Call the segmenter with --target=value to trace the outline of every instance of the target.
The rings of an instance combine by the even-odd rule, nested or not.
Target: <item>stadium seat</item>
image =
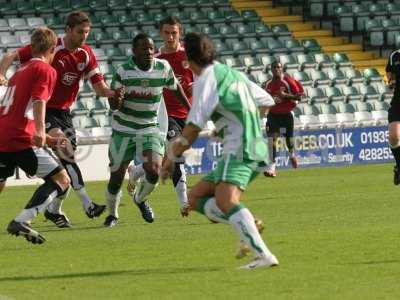
[[[260,39],[266,46],[266,48],[271,55],[278,54],[288,53],[288,49],[285,47],[283,43],[276,39],[268,37],[263,37]]]
[[[339,122],[337,120],[336,114],[324,114],[322,113],[318,115],[319,121],[320,123],[322,128],[333,128],[338,126],[339,124]]]
[[[358,91],[356,87],[352,86],[344,86],[343,85],[342,90],[344,96],[345,94],[347,102],[348,101],[359,100],[359,101],[363,100],[363,95],[361,95]]]
[[[28,30],[32,29],[28,25],[25,19],[23,18],[9,18],[8,21],[9,27],[10,27],[12,31],[24,30]]]
[[[18,14],[17,10],[17,6],[15,1],[12,2],[2,3],[1,2],[0,9],[0,14],[2,17],[9,16],[15,16]]]
[[[310,88],[305,88],[307,95],[308,96],[310,100],[310,104],[324,103],[328,103],[329,102],[329,98],[325,95],[322,89],[317,87],[308,87]]]
[[[394,46],[395,44],[395,38],[400,32],[400,25],[393,19],[383,19],[381,23],[384,31],[385,33],[385,46]]]
[[[56,16],[50,16],[45,19],[45,22],[48,27],[54,30],[55,29],[61,29],[65,28],[65,25],[63,21],[60,17]]]
[[[225,18],[223,12],[218,10],[213,10],[208,12],[207,13],[207,17],[209,21],[212,25],[225,23]]]
[[[215,26],[211,26],[207,24],[202,25],[198,26],[197,26],[200,30],[202,33],[206,34],[212,38],[213,39],[220,39],[221,37],[219,32],[216,28]]]
[[[364,95],[364,101],[377,100],[381,99],[380,98],[380,94],[376,91],[374,87],[370,85],[360,84],[358,87],[358,89],[361,95]]]
[[[238,39],[227,39],[226,42],[232,50],[233,51],[233,55],[237,57],[241,55],[251,54],[253,51],[253,50],[249,48],[249,47],[245,42],[237,40]]]
[[[106,57],[108,58],[108,62],[112,63],[116,61],[117,61],[121,62],[126,60],[127,58],[127,57],[123,51],[119,48],[117,48],[112,45],[103,45],[102,48],[104,52]]]
[[[232,50],[229,46],[229,45],[221,41],[214,41],[214,45],[218,56],[231,55],[233,55],[233,51]]]
[[[306,69],[305,71],[309,76],[309,77],[313,82],[315,87],[327,86],[331,85],[331,80],[327,77],[325,73],[321,71],[313,69]]]
[[[353,14],[352,9],[346,6],[337,6],[335,9],[335,15],[337,19],[338,25],[340,32],[346,33],[350,33],[354,31],[355,30],[355,26],[353,16]]]
[[[367,82],[369,82],[369,83],[377,81],[377,82],[381,82],[383,79],[379,72],[374,68],[368,68],[363,70],[363,75]]]
[[[289,72],[288,73],[294,77],[297,80],[304,86],[310,86],[314,83],[312,81],[306,73],[302,71],[294,71],[293,73]]]
[[[336,87],[324,87],[324,91],[326,96],[329,98],[329,102],[332,103],[345,102],[346,98],[345,97],[342,93],[340,89]]]
[[[342,71],[337,69],[326,69],[325,72],[327,76],[331,81],[333,85],[340,84],[346,84],[348,81],[348,79],[347,79]]]
[[[321,51],[321,47],[315,39],[303,39],[301,42],[301,43],[305,50],[305,53],[314,53],[319,52]]]
[[[95,119],[97,123],[100,127],[109,127],[111,125],[110,118],[109,116],[103,114],[93,115],[93,119]]]
[[[370,19],[365,22],[363,34],[364,34],[363,43],[365,49],[365,45],[367,42],[369,46],[376,47],[380,47],[381,50],[385,43],[385,35],[384,28],[381,24],[380,20]]]
[[[346,103],[341,102],[343,103],[337,102],[339,103],[333,103],[338,113],[354,113],[355,111],[355,109],[352,104]]]
[[[373,100],[375,101],[369,101],[369,102],[372,106],[373,107],[372,111],[378,111],[382,110],[387,111],[390,107],[390,106],[387,102],[381,101],[377,101]]]
[[[314,56],[314,58],[318,65],[318,69],[323,70],[328,69],[332,69],[335,67],[335,63],[332,60],[330,56],[324,53],[315,53]]]
[[[255,38],[244,38],[243,41],[244,42],[246,43],[251,51],[252,55],[256,56],[259,54],[264,54],[269,51],[266,48],[265,44],[261,41]]]
[[[225,22],[228,24],[235,24],[244,23],[244,20],[238,11],[234,10],[225,10],[224,12]]]
[[[75,116],[83,116],[83,115],[87,116],[89,113],[89,111],[84,105],[81,101],[77,100],[72,105],[70,109],[72,115]]]
[[[358,32],[362,32],[365,28],[365,22],[369,19],[370,15],[370,14],[369,10],[367,6],[363,4],[358,4],[353,6],[352,5],[352,9],[355,22],[355,30]]]
[[[321,128],[321,124],[317,115],[300,115],[299,118],[301,124],[304,130],[305,129],[312,129]]]
[[[306,103],[302,103],[302,102],[298,104],[299,110],[300,108],[303,113],[303,115],[313,115],[317,116],[319,113],[318,108],[316,106]]]
[[[316,105],[321,115],[322,114],[336,114],[337,112],[337,111],[334,105],[329,103],[320,103]]]
[[[286,24],[276,24],[271,26],[271,30],[276,38],[284,36],[289,37],[293,36],[292,35],[289,29]]]
[[[103,15],[99,17],[99,22],[102,28],[105,29],[111,27],[115,27],[116,29],[119,25],[120,27],[120,21],[118,16],[112,15]]]
[[[11,28],[10,28],[6,19],[0,19],[0,32],[10,32],[11,30]]]
[[[255,10],[251,9],[245,9],[241,11],[241,15],[244,23],[251,23],[260,22],[261,20],[259,16]]]
[[[265,82],[271,78],[272,77],[268,74],[262,71],[252,71],[250,74],[252,75],[256,82],[257,83],[260,85],[264,84]]]
[[[21,46],[22,46],[22,44],[18,36],[12,35],[4,35],[0,36],[0,46],[4,48],[17,48]]]
[[[237,58],[230,56],[225,56],[221,58],[222,63],[223,63],[231,67],[232,68],[236,69],[240,71],[244,71],[246,68],[246,67],[242,65],[240,60]]]
[[[189,19],[190,23],[194,25],[199,24],[208,24],[209,22],[209,20],[206,14],[202,11],[194,11],[189,13]]]
[[[66,14],[71,11],[71,9],[69,1],[53,1],[53,9],[56,14],[57,15],[62,14]]]
[[[249,72],[259,70],[263,70],[264,68],[264,67],[258,58],[249,55],[245,55],[241,57],[238,58],[241,60],[241,64],[246,67]]]
[[[285,71],[288,70],[292,69],[297,70],[299,69],[299,64],[293,56],[293,55],[288,54],[284,54],[279,56],[279,60],[283,67]]]
[[[300,66],[301,70],[310,69],[315,69],[317,65],[317,63],[312,55],[302,53],[304,54],[298,54],[296,55],[296,59]]]
[[[349,59],[345,53],[334,53],[333,56],[333,60],[335,63],[337,68],[340,68],[338,69],[345,67],[351,67],[352,65]]]
[[[236,30],[238,34],[238,37],[242,39],[245,38],[249,38],[254,37],[254,39],[257,35],[253,24],[239,24],[236,26]]]
[[[93,52],[95,56],[97,61],[107,61],[107,56],[105,52],[102,48],[93,48]]]
[[[359,70],[351,68],[346,68],[345,70],[344,68],[345,75],[349,80],[349,81],[351,84],[360,83],[364,82],[364,78]]]
[[[304,47],[302,46],[298,40],[291,38],[285,40],[284,45],[288,50],[291,54],[304,53]]]
[[[28,27],[29,25],[29,29],[32,30],[36,28],[41,26],[45,26],[45,22],[43,18],[35,17],[29,17],[26,19],[27,25]]]
[[[375,124],[375,121],[370,112],[366,111],[356,111],[354,114],[354,118],[357,123],[357,126],[369,126]]]
[[[260,61],[265,68],[266,71],[269,71],[273,62],[277,61],[276,57],[264,54],[257,54],[256,56]]]
[[[269,27],[265,24],[259,23],[255,24],[254,25],[254,29],[256,33],[257,38],[269,37],[273,37],[273,33]]]

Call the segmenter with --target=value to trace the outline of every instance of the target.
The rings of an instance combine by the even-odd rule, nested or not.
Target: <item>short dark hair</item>
[[[273,61],[270,66],[272,70],[274,68],[279,64],[281,64],[282,65],[280,61]]]
[[[175,16],[167,16],[159,22],[159,30],[161,30],[163,25],[178,25],[180,30],[182,30],[182,24],[179,18]]]
[[[140,32],[142,33],[138,33],[133,39],[132,44],[132,46],[134,50],[137,46],[139,41],[144,39],[148,39],[152,40],[152,38],[146,33]]]
[[[212,64],[216,56],[215,48],[213,43],[211,39],[206,35],[202,33],[192,32],[185,35],[184,40],[184,46],[188,60],[196,63],[202,67]]]
[[[91,22],[89,17],[85,12],[81,11],[74,11],[70,13],[69,13],[66,18],[66,26],[72,28],[83,23],[88,22],[91,26]]]

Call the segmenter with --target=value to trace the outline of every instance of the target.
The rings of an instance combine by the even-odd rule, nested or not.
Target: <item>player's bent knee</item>
[[[66,190],[70,186],[71,182],[70,178],[65,170],[62,170],[51,177],[52,180],[59,185],[62,190]]]

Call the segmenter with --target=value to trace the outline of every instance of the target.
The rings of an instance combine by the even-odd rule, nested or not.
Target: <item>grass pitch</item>
[[[0,199],[0,299],[249,299],[400,299],[400,243],[399,239],[400,217],[399,189],[392,185],[392,165],[371,165],[337,168],[307,169],[281,171],[276,179],[268,179],[260,176],[250,186],[244,197],[244,202],[256,216],[263,219],[266,226],[263,236],[281,264],[278,268],[254,270],[236,270],[237,267],[248,262],[250,258],[237,261],[234,257],[238,238],[229,226],[209,223],[203,216],[193,213],[189,219],[182,219],[178,212],[178,204],[171,184],[160,186],[149,199],[157,217],[153,224],[145,223],[125,192],[120,210],[120,225],[111,229],[102,227],[103,217],[90,221],[80,208],[80,202],[72,193],[63,206],[75,227],[68,229],[58,229],[40,216],[35,221],[33,227],[46,236],[47,240],[43,245],[31,245],[22,238],[11,237],[4,232],[7,224],[24,206],[32,193],[33,187],[6,188]],[[104,203],[105,182],[89,183],[86,188],[97,202]],[[200,177],[190,177],[191,185]]]

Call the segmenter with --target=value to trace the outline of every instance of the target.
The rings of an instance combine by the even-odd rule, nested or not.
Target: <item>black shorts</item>
[[[185,119],[181,119],[170,117],[168,117],[168,128],[167,139],[169,140],[173,139],[178,136],[182,134],[183,129],[185,125]]]
[[[388,112],[388,121],[389,123],[396,122],[400,122],[400,104],[392,104],[389,109]]]
[[[76,150],[77,143],[76,138],[76,133],[72,121],[72,116],[69,111],[50,108],[46,108],[46,129],[47,133],[50,129],[57,128],[61,129],[67,138],[69,139],[74,150]]]
[[[53,155],[49,151],[44,148],[29,148],[24,150],[16,152],[0,152],[0,182],[4,182],[7,178],[13,176],[16,168],[18,167],[22,169],[28,176],[35,176],[45,179],[57,173],[63,169]]]
[[[266,130],[268,136],[273,136],[277,134],[282,135],[286,137],[293,137],[294,133],[294,120],[293,115],[292,113],[282,114],[275,114],[270,112],[267,116]]]

